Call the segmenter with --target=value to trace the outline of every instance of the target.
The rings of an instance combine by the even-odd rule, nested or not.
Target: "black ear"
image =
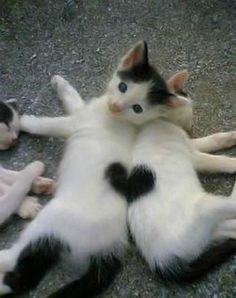
[[[120,64],[118,68],[121,70],[129,69],[137,65],[147,65],[148,63],[148,50],[147,43],[144,41],[140,41],[131,49],[126,54],[122,59]]]
[[[13,108],[13,109],[17,110],[18,106],[17,104],[17,100],[14,98],[10,99],[9,99],[4,102]]]

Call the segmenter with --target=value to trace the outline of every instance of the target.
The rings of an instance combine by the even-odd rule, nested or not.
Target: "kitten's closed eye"
[[[118,86],[119,90],[121,93],[125,93],[127,91],[128,87],[126,83],[122,82],[120,82]]]
[[[140,106],[142,105],[136,104],[132,106],[133,111],[138,114],[139,114],[143,112],[143,108]]]

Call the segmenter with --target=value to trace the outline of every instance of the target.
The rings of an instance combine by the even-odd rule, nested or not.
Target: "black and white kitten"
[[[123,195],[118,194],[108,183],[109,175],[119,172],[123,176],[123,168],[118,162],[128,164],[135,135],[135,130],[133,126],[115,119],[109,111],[107,94],[86,104],[74,88],[60,76],[54,76],[52,80],[53,85],[65,106],[68,116],[55,118],[27,116],[21,117],[21,128],[25,131],[32,133],[51,136],[59,136],[67,138],[67,143],[64,155],[59,170],[59,176],[55,196],[29,225],[11,249],[0,252],[0,294],[25,292],[36,286],[46,273],[59,261],[65,259],[73,263],[80,278],[56,293],[51,297],[89,297],[100,293],[111,283],[119,269],[121,259],[128,244],[127,229],[127,203]]]
[[[18,112],[17,114],[16,110],[12,107],[13,100],[10,100],[5,102],[1,101],[0,102],[0,150],[4,150],[8,149],[15,144],[18,137],[19,131],[20,129]]]
[[[4,223],[12,214],[16,213],[22,218],[26,219],[30,218],[34,218],[41,209],[41,205],[36,197],[28,196],[29,189],[30,190],[37,194],[42,193],[52,193],[54,188],[54,181],[47,178],[39,177],[42,173],[44,169],[44,165],[40,162],[34,162],[26,166],[23,170],[18,172],[6,169],[0,166],[0,224]],[[0,101],[0,150],[6,150],[15,145],[19,134],[20,126],[19,116],[14,106],[16,102],[13,100],[4,101]]]
[[[125,98],[116,98],[111,105],[111,109],[115,117],[136,124],[141,124],[139,132],[132,154],[129,177],[126,187],[124,182],[123,192],[129,201],[128,220],[131,233],[140,251],[152,270],[157,272],[165,280],[189,281],[197,277],[224,260],[227,255],[236,252],[236,186],[229,199],[208,193],[203,188],[195,171],[236,173],[236,158],[208,154],[206,153],[236,145],[236,131],[217,134],[194,140],[189,139],[183,129],[173,123],[173,119],[170,108],[185,105],[189,100],[183,89],[188,76],[186,71],[180,72],[165,82],[148,62],[147,45],[141,44],[126,59],[128,69],[118,73],[117,80],[122,80],[122,91],[126,94]],[[135,100],[132,98],[135,84],[142,86],[141,90],[147,89],[146,95],[141,92],[135,95]],[[191,122],[191,114],[186,113],[183,119],[186,124]],[[110,182],[119,191],[123,190],[116,187],[117,179]]]
[[[114,117],[113,112],[119,109],[114,103],[117,99],[129,100],[135,102],[137,98],[146,97],[149,91],[148,86],[138,82],[132,85],[132,92],[125,92],[126,87],[120,77],[122,71],[127,70],[129,59],[139,60],[139,56],[134,54],[140,49],[140,45],[126,54],[120,63],[112,78],[104,95],[87,103],[83,102],[80,96],[72,86],[60,76],[53,76],[52,83],[64,105],[69,116],[55,118],[27,116],[21,117],[21,129],[27,132],[42,135],[62,137],[68,138],[64,155],[59,170],[59,175],[55,197],[40,213],[38,217],[31,223],[11,249],[0,252],[0,294],[21,292],[26,291],[36,286],[48,270],[65,257],[73,262],[79,268],[80,278],[55,293],[50,297],[89,297],[99,294],[111,283],[119,269],[121,259],[128,244],[127,229],[127,203],[123,194],[118,193],[107,181],[112,181],[120,191],[125,186],[119,181],[126,178],[126,172],[125,167],[129,165],[132,154],[132,149],[136,135],[136,126],[127,122]],[[140,111],[131,105],[131,113],[135,115]],[[174,108],[169,106],[169,113],[174,114]],[[189,110],[193,111],[188,101]]]

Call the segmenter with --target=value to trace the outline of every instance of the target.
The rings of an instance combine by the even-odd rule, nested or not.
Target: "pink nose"
[[[15,145],[17,141],[17,138],[13,138],[7,142],[5,143],[7,144],[5,144],[7,148],[9,148]]]
[[[109,108],[112,113],[117,114],[115,113],[120,113],[122,110],[122,108],[119,104],[115,103],[111,103],[110,105],[109,103]]]

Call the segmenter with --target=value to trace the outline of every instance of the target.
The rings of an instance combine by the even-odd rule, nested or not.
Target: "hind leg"
[[[84,103],[80,95],[65,79],[58,75],[54,75],[51,80],[52,87],[56,90],[58,96],[61,100],[63,104],[65,110],[68,114],[72,114],[77,110],[84,105]]]
[[[192,154],[194,167],[197,171],[203,172],[218,173],[231,173],[231,174],[236,172],[236,158],[226,156],[222,155],[214,155],[197,151],[193,151],[193,156]]]
[[[33,238],[35,239],[29,239],[23,243],[19,242],[10,249],[6,250],[0,252],[0,295],[4,295],[10,293],[19,294],[28,291],[36,286],[47,272],[60,260],[61,254],[66,247],[59,239],[52,235],[47,235],[43,234]]]
[[[193,139],[191,141],[194,147],[198,150],[202,152],[206,152],[206,153],[224,149],[229,148],[236,145],[236,131],[232,131],[228,132],[220,133],[212,134],[212,135],[201,138]]]
[[[38,177],[32,182],[31,191],[34,192],[36,194],[51,194],[54,192],[56,184],[54,180],[49,178],[42,177]],[[0,182],[10,186],[11,185],[15,182],[19,176],[20,172],[3,168],[4,167],[0,167]]]
[[[39,162],[33,162],[24,168],[19,174],[15,182],[10,186],[6,186],[7,188],[6,192],[1,196],[0,207],[0,224],[4,222],[9,216],[15,212],[22,202],[26,195],[29,191],[32,184],[32,181],[37,177],[41,175],[44,169],[44,167],[43,163]]]

